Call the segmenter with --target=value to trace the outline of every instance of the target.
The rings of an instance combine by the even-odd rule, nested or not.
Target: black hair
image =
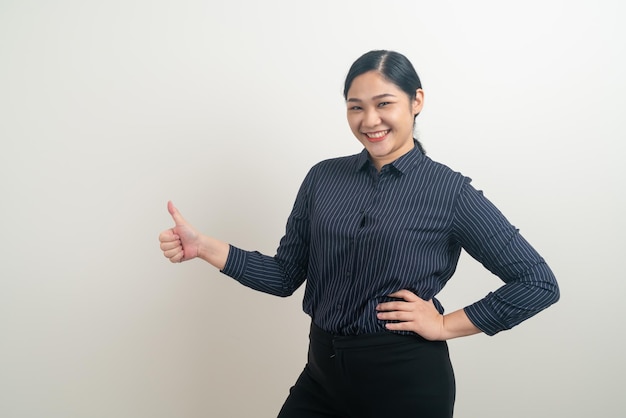
[[[419,77],[411,62],[403,55],[395,51],[383,50],[373,50],[364,54],[355,61],[350,68],[345,80],[343,94],[346,101],[347,95],[354,79],[359,76],[370,71],[375,71],[382,75],[385,79],[394,84],[408,95],[410,101],[416,98],[416,90],[422,88]],[[420,151],[425,155],[425,150],[420,142],[414,138]],[[415,113],[414,120],[417,116]]]

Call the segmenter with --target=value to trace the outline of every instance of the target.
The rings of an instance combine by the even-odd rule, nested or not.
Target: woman
[[[309,171],[300,189],[275,257],[245,251],[195,231],[170,202],[167,207],[176,225],[160,234],[161,250],[174,263],[199,257],[250,288],[280,296],[289,296],[307,279],[303,308],[312,318],[308,362],[281,409],[280,418],[335,417],[452,417],[455,394],[454,376],[445,340],[483,332],[491,336],[516,325],[557,301],[560,294],[552,270],[506,219],[481,193],[470,186],[470,179],[428,158],[413,135],[415,119],[422,109],[424,96],[418,75],[406,57],[393,51],[370,51],[359,58],[350,68],[344,87],[348,123],[354,135],[365,147],[360,154],[320,162]],[[466,308],[444,315],[442,305],[434,298],[454,273],[462,248],[504,281],[505,285]]]

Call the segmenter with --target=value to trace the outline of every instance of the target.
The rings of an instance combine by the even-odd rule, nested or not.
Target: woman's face
[[[370,71],[359,76],[354,79],[348,92],[346,101],[348,123],[354,135],[366,148],[378,171],[385,165],[392,162],[412,149],[414,145],[413,140],[413,133],[414,115],[420,112],[423,106],[423,93],[422,89],[417,89],[415,99],[410,100],[407,94],[394,84],[386,80],[377,71]]]

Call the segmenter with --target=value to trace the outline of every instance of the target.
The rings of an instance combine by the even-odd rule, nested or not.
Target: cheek
[[[358,119],[353,116],[348,116],[347,119],[348,124],[351,130],[354,132],[359,130],[359,124]]]
[[[407,112],[408,113],[400,115],[396,115],[389,121],[392,123],[398,128],[404,130],[412,130],[414,122],[413,115]]]

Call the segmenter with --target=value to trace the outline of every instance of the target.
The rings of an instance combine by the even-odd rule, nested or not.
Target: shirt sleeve
[[[494,335],[500,331],[510,329],[556,302],[559,298],[559,289],[554,275],[544,260],[522,236],[519,232],[483,194],[471,186],[468,179],[461,192],[455,212],[454,227],[456,238],[468,253],[501,279],[506,284],[490,294],[464,309],[471,322],[487,335]]]
[[[281,240],[275,256],[268,256],[256,251],[246,251],[231,245],[228,257],[222,272],[248,287],[266,293],[283,297],[289,296],[299,288],[305,280],[308,265],[310,230],[309,204],[310,198],[310,187],[312,174],[309,173],[300,188],[291,213],[288,219],[285,234]]]

